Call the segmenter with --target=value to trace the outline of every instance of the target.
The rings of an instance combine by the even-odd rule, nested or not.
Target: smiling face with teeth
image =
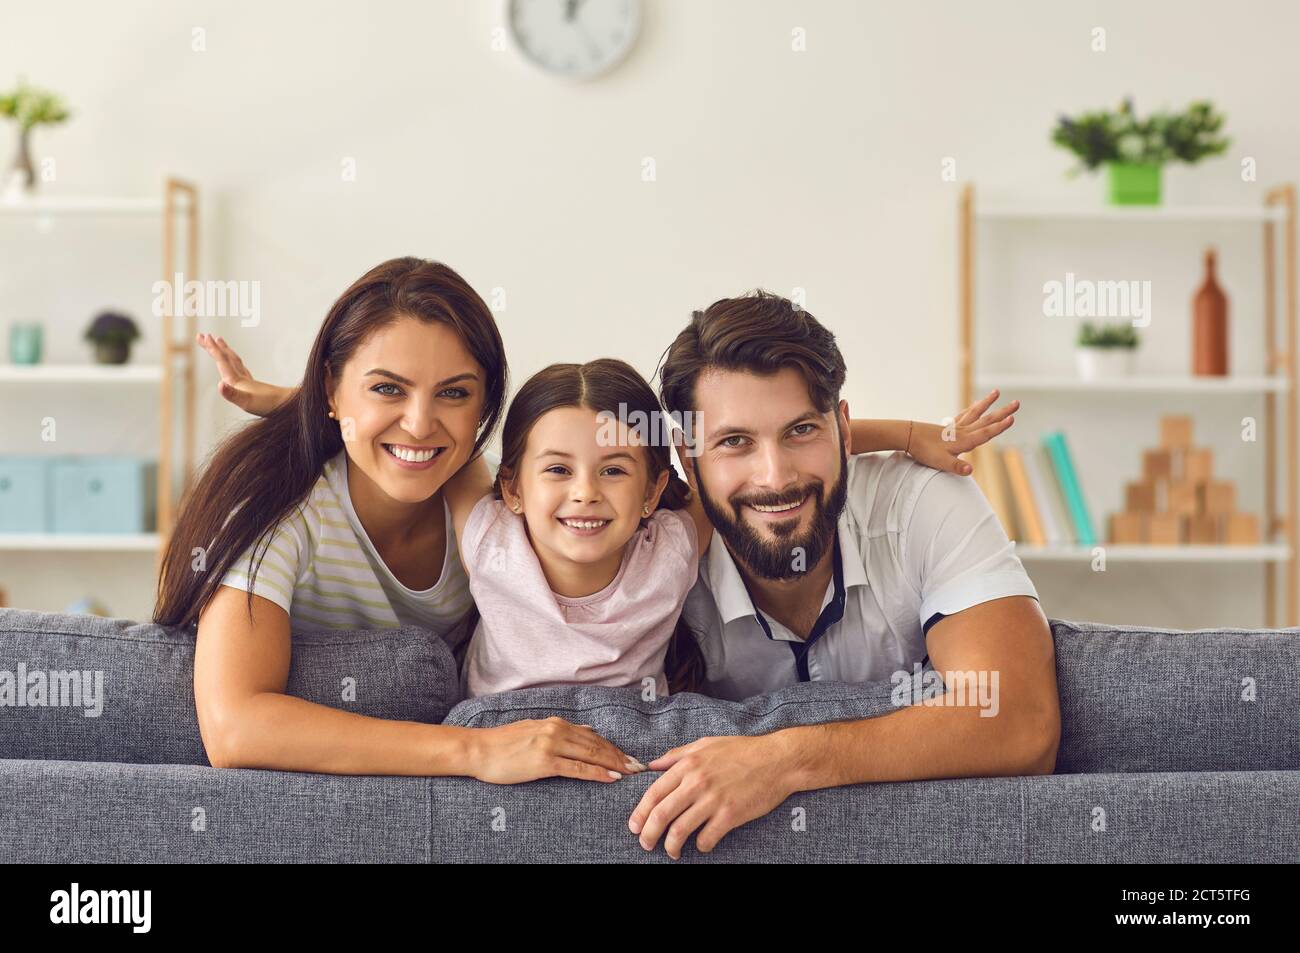
[[[825,414],[816,410],[801,372],[787,366],[772,375],[716,369],[701,374],[696,384],[695,403],[703,419],[697,456],[684,459],[707,515],[735,558],[752,573],[765,579],[788,580],[806,573],[828,554],[845,501],[849,423],[847,401]],[[794,559],[796,549],[803,553],[803,560]]]
[[[404,316],[373,332],[352,354],[336,380],[331,374],[327,381],[331,409],[338,420],[349,460],[349,489],[359,515],[380,514],[379,525],[400,520],[401,514],[392,504],[423,504],[438,494],[445,482],[463,466],[473,449],[484,402],[484,370],[470,354],[457,330],[440,321],[426,322]]]
[[[600,419],[594,409],[573,406],[550,409],[533,423],[517,473],[502,482],[502,497],[508,507],[519,506],[526,523],[528,534],[552,589],[562,594],[587,595],[609,584],[621,564],[624,547],[639,528],[646,508],[653,512],[670,476],[666,471],[651,481],[647,457],[636,431],[618,422],[616,439],[611,439],[611,421]]]

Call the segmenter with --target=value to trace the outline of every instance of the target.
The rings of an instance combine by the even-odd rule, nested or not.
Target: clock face
[[[635,41],[640,21],[640,0],[506,0],[506,13],[509,30],[521,52],[533,64],[553,74],[573,78],[588,78],[607,71],[623,59]]]

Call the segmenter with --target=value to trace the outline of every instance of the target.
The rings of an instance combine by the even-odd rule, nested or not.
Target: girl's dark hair
[[[337,376],[353,353],[371,334],[403,317],[445,324],[456,330],[486,375],[483,407],[471,459],[482,451],[501,417],[507,391],[507,364],[502,340],[489,308],[463,278],[445,264],[405,256],[382,263],[363,275],[337,299],[324,319],[308,359],[301,387],[286,402],[221,442],[184,498],[162,559],[154,617],[156,624],[182,626],[195,625],[232,564],[255,542],[266,541],[256,556],[258,567],[277,526],[304,501],[328,461],[344,448],[339,422],[327,417],[326,368]],[[253,595],[250,585],[248,603],[251,618]],[[250,567],[250,580],[258,570]]]
[[[526,380],[510,403],[502,431],[502,454],[494,488],[495,497],[502,498],[501,485],[518,473],[532,427],[546,413],[557,408],[578,407],[608,412],[633,426],[644,420],[643,432],[649,437],[641,443],[647,455],[650,481],[654,482],[666,470],[670,477],[656,509],[685,509],[691,489],[672,468],[670,449],[671,432],[652,389],[635,369],[622,360],[606,358],[582,364],[568,363],[552,364]],[[705,684],[705,663],[694,634],[680,615],[664,661],[670,692],[702,691]]]

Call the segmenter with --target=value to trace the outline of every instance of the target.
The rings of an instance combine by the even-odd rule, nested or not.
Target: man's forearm
[[[972,705],[943,707],[918,704],[870,719],[788,728],[768,736],[785,752],[783,768],[790,790],[810,790],[856,783],[984,776],[1005,776],[1050,773],[1055,750],[1043,738],[1044,733],[1025,716],[1014,716],[1004,708],[996,717],[980,717],[980,708]]]

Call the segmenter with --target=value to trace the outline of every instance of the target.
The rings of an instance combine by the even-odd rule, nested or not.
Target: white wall
[[[517,384],[548,362],[621,355],[647,374],[692,309],[759,284],[783,292],[805,288],[808,308],[836,332],[851,366],[847,397],[854,415],[940,419],[957,406],[956,183],[941,181],[940,162],[949,155],[982,196],[1100,201],[1102,182],[1062,177],[1071,160],[1047,141],[1056,114],[1112,104],[1131,92],[1146,109],[1210,97],[1226,112],[1234,142],[1231,157],[1166,175],[1168,202],[1257,202],[1267,184],[1300,179],[1300,129],[1291,106],[1300,76],[1292,39],[1300,33],[1300,9],[1288,3],[864,3],[851,0],[647,0],[642,40],[621,69],[588,86],[554,82],[489,44],[502,10],[497,2],[277,3],[43,3],[10,4],[0,35],[0,65],[65,93],[79,114],[66,127],[37,134],[36,150],[58,159],[59,192],[149,192],[165,173],[183,174],[204,188],[206,277],[261,281],[263,321],[255,330],[212,320],[260,375],[291,383],[329,303],[354,277],[384,258],[405,253],[444,259],[483,293],[504,287],[509,307],[499,317]],[[1256,570],[1113,568],[1108,576],[1031,566],[1050,615],[1181,625],[1262,624]],[[68,598],[63,557],[0,555],[0,582],[25,604],[57,609]],[[1081,456],[1103,452],[1106,428],[1054,415],[1017,424],[1022,440],[1062,424]],[[87,559],[84,589],[101,593],[116,615],[147,616],[151,592],[128,598],[94,584],[98,570]],[[211,373],[204,399],[204,444],[238,418],[217,405]],[[1242,184],[1237,159],[1257,157],[1260,184]],[[1258,275],[1245,266],[1229,273],[1234,296]],[[1118,494],[1118,470],[1091,491],[1100,499]],[[658,181],[641,181],[642,158],[656,159]],[[1046,280],[1075,265],[1068,257],[1048,262]],[[1091,52],[1091,30],[1106,29],[1107,51]],[[1166,327],[1183,325],[1186,309],[1171,303]],[[344,157],[357,161],[357,181],[340,180]],[[190,49],[194,27],[206,30],[206,53]],[[791,51],[793,29],[806,30],[807,51]],[[107,278],[90,260],[78,283]],[[1194,260],[1175,274],[1188,285]],[[11,308],[39,309],[39,296]],[[1041,306],[1016,298],[1007,309]]]

